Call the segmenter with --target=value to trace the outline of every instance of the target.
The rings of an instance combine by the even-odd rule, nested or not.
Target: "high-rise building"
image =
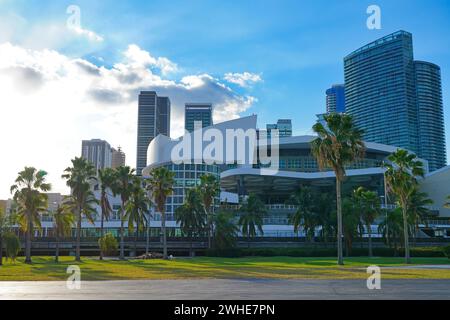
[[[98,139],[94,139],[90,140],[82,140],[82,157],[92,163],[97,171],[107,167],[111,167],[112,155],[110,144],[106,141]]]
[[[343,84],[337,84],[335,85],[334,85],[326,91],[326,112],[329,113],[337,112],[338,113],[344,113],[345,111],[345,85]]]
[[[418,113],[419,145],[419,155],[423,158],[429,160],[429,168],[431,172],[446,166],[446,151],[442,95],[440,67],[431,63],[420,61],[415,61],[415,71],[416,89]]]
[[[142,169],[146,167],[147,159],[147,151],[149,143],[159,134],[170,135],[170,99],[167,97],[158,97],[155,91],[141,91],[139,95],[138,108],[138,118],[137,149],[136,172],[137,175],[141,175]]]
[[[126,156],[124,152],[121,149],[121,147],[117,148],[119,149],[112,148],[112,160],[111,167],[114,168],[115,168],[126,165],[125,164]]]
[[[267,124],[266,127],[267,133],[267,137],[271,137],[271,131],[274,130],[278,130],[278,133],[279,137],[291,137],[292,135],[292,123],[291,119],[279,119],[276,124]]]
[[[427,63],[414,61],[412,35],[404,31],[399,31],[368,44],[353,52],[344,58],[346,113],[352,115],[357,126],[364,130],[364,140],[404,148],[416,153],[419,157],[428,160],[430,171],[435,170],[445,165],[446,158],[440,73],[439,67]]]
[[[208,103],[185,103],[185,129],[189,132],[194,131],[195,127],[195,122],[202,122],[202,128],[208,127],[213,125],[212,114],[212,104]]]

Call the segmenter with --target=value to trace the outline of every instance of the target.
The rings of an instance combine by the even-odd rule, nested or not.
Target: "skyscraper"
[[[117,148],[119,149],[112,148],[112,156],[111,167],[114,168],[115,168],[126,165],[125,164],[126,156],[124,152],[121,149],[121,147]]]
[[[212,104],[206,103],[185,103],[185,129],[189,132],[194,131],[194,124],[197,120],[197,122],[202,122],[202,128],[214,125],[213,124],[212,115]]]
[[[170,99],[166,97],[158,97],[155,91],[141,91],[139,95],[138,108],[138,118],[137,149],[136,172],[137,175],[141,175],[142,169],[146,167],[147,161],[147,152],[148,146],[152,140],[154,138],[159,134],[170,135]]]
[[[445,166],[446,166],[446,150],[444,126],[443,107],[440,67],[431,63],[420,61],[415,61],[416,91],[417,96],[418,116],[419,142],[419,152],[420,156],[428,160],[430,171],[434,171]]]
[[[292,123],[291,119],[279,119],[276,124],[267,124],[266,127],[267,133],[267,137],[271,137],[271,130],[278,130],[278,133],[279,137],[291,137],[292,135]]]
[[[90,140],[82,140],[82,157],[92,163],[96,169],[96,171],[107,167],[111,167],[112,155],[110,144],[106,141],[98,139],[94,139]]]
[[[444,125],[441,116],[443,112],[440,77],[438,67],[430,64],[414,61],[412,35],[404,31],[398,31],[375,41],[358,49],[344,58],[346,112],[353,116],[356,125],[364,131],[364,137],[365,141],[380,143],[404,148],[416,153],[420,157],[428,160],[430,170],[435,170],[445,165],[445,148]],[[440,142],[430,146],[432,139]]]
[[[344,113],[345,111],[345,85],[343,84],[336,84],[326,91],[326,112],[329,113],[337,112],[338,113]]]

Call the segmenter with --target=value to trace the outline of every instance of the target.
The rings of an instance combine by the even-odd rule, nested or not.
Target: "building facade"
[[[203,128],[208,127],[213,125],[212,112],[212,104],[204,103],[206,104],[196,103],[186,103],[185,106],[185,129],[189,132],[193,132],[195,128],[195,122],[201,122],[201,127]]]
[[[343,84],[338,84],[334,85],[326,91],[326,112],[329,113],[344,113],[346,109],[345,106],[345,85]]]
[[[278,135],[280,138],[285,137],[291,137],[292,135],[292,120],[290,119],[279,119],[276,124],[267,124],[266,127],[267,133],[267,137],[271,137],[272,133],[270,132],[273,130],[278,130]]]
[[[118,149],[112,148],[112,162],[111,166],[112,168],[116,168],[122,166],[124,166],[126,162],[126,157],[125,153],[121,150],[121,147],[118,147]]]
[[[107,141],[98,139],[94,139],[90,140],[82,140],[82,157],[92,163],[97,171],[104,168],[111,167],[112,163],[112,150],[110,145]]]
[[[398,31],[375,41],[358,49],[344,58],[346,112],[353,116],[356,125],[364,130],[364,140],[404,148],[429,161],[430,169],[435,170],[445,165],[445,147],[444,124],[440,117],[443,112],[440,75],[437,66],[421,62],[414,62],[412,35],[405,31]],[[428,146],[430,141],[438,142],[433,147]]]
[[[141,91],[139,95],[138,104],[138,119],[137,142],[136,174],[141,176],[142,169],[146,167],[147,155],[147,150],[150,143],[158,134],[170,135],[170,99],[167,97],[159,97],[155,91]]]

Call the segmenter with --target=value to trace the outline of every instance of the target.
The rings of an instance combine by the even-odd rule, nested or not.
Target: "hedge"
[[[234,248],[236,249],[220,250],[209,250],[205,251],[205,256],[216,257],[250,257],[254,256],[265,257],[281,256],[296,257],[333,257],[337,255],[337,252],[335,248],[249,248]],[[410,249],[411,257],[446,257],[442,247],[415,247]],[[404,249],[400,249],[396,251],[392,248],[373,248],[373,256],[386,257],[404,256]],[[368,248],[353,248],[351,251],[350,256],[357,257],[368,256]]]

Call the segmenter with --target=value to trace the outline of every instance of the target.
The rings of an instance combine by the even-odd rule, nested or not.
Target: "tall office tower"
[[[126,156],[124,152],[121,149],[121,147],[117,148],[119,149],[112,148],[112,156],[111,167],[114,168],[115,168],[126,165],[125,164]]]
[[[212,115],[212,104],[206,103],[185,103],[185,129],[189,132],[194,131],[194,122],[202,122],[202,128],[214,125],[213,124]]]
[[[271,130],[275,130],[274,129],[278,130],[278,133],[279,137],[291,137],[292,135],[292,123],[291,119],[279,119],[276,124],[267,124],[266,127],[267,133],[267,137],[271,137]]]
[[[107,167],[111,167],[112,155],[111,148],[109,143],[103,140],[97,139],[90,140],[82,140],[82,157],[92,163],[96,169],[96,171]]]
[[[159,134],[170,135],[170,99],[166,97],[158,97],[155,91],[141,91],[139,95],[138,108],[138,118],[137,149],[136,172],[137,175],[141,175],[142,169],[146,167],[147,161],[147,151],[149,143]]]
[[[345,111],[345,85],[343,84],[336,84],[338,85],[333,85],[331,88],[326,91],[326,112],[329,113],[337,112],[338,113],[344,113]]]
[[[418,112],[419,144],[419,155],[429,161],[429,168],[431,172],[446,166],[446,150],[444,126],[443,107],[440,67],[431,63],[419,61],[415,61],[416,88]]]
[[[373,42],[355,51],[344,58],[346,112],[353,116],[356,125],[364,131],[364,140],[405,148],[414,152],[420,157],[429,161],[429,169],[434,170],[445,165],[445,146],[444,127],[442,117],[442,100],[439,67],[430,64],[414,61],[412,35],[404,31],[398,31]],[[431,136],[438,143],[430,146]]]

